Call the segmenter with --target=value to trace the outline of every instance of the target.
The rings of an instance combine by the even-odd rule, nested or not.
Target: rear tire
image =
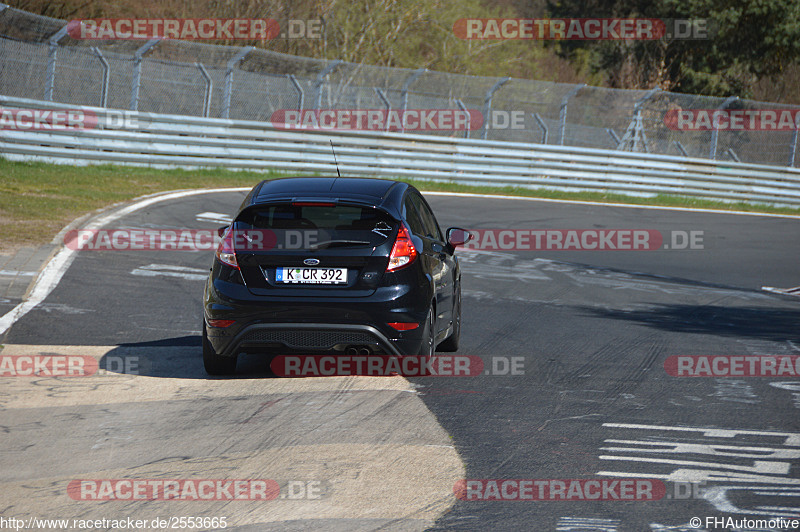
[[[453,313],[453,330],[450,335],[437,347],[437,351],[446,352],[454,352],[458,350],[459,346],[461,323],[461,290],[460,284],[455,296],[456,300]]]
[[[423,330],[422,342],[421,343],[418,354],[419,357],[424,357],[429,359],[433,357],[435,353],[435,311],[432,305],[428,313],[425,326]]]
[[[203,323],[202,335],[203,361],[205,370],[209,375],[216,376],[233,374],[236,368],[237,356],[227,357],[221,356],[217,354],[207,337],[206,325]]]

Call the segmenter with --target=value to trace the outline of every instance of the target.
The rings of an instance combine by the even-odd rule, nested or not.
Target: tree
[[[666,19],[706,19],[710,30],[708,38],[693,40],[670,39],[626,41],[560,41],[554,44],[559,54],[575,61],[585,61],[593,72],[605,72],[609,86],[623,88],[660,88],[677,92],[724,96],[734,95],[749,97],[754,84],[760,80],[775,77],[800,58],[800,3],[795,0],[665,0],[658,2],[642,0],[548,0],[548,10],[552,18],[635,17]]]

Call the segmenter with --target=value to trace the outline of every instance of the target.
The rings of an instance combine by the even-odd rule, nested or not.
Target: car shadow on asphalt
[[[698,334],[766,340],[780,342],[787,341],[800,342],[800,310],[751,306],[735,306],[674,304],[668,305],[654,304],[652,309],[632,311],[591,307],[576,307],[588,314],[604,318],[636,322],[658,329],[671,332]]]
[[[202,379],[214,380],[278,378],[270,371],[269,364],[271,359],[269,355],[255,353],[240,354],[238,359],[236,373],[229,376],[209,376],[203,368],[201,336],[182,336],[153,341],[139,342],[121,344],[104,355],[99,362],[100,369],[110,373],[126,374],[165,378]]]

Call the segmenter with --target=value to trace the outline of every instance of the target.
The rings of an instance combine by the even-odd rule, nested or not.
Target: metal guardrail
[[[0,154],[12,159],[35,159],[74,164],[105,163],[187,167],[219,167],[260,170],[274,169],[295,172],[336,173],[329,141],[333,140],[342,175],[424,179],[479,185],[542,188],[567,191],[593,191],[647,196],[669,194],[715,200],[800,206],[800,169],[608,150],[397,133],[338,130],[285,130],[266,122],[196,117],[125,111],[138,125],[122,129],[100,127],[81,129],[0,129]],[[119,117],[122,111],[97,107],[83,107],[0,95],[0,106],[9,109],[78,109],[97,116],[101,124],[109,117]]]

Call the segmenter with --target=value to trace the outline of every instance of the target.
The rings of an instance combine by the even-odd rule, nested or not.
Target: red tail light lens
[[[235,323],[235,320],[215,319],[208,320],[208,325],[212,327],[219,328],[224,328],[228,327],[234,323]]]
[[[410,237],[410,235],[405,225],[401,223],[399,231],[390,254],[389,262],[387,268],[387,272],[395,271],[411,264],[417,258],[418,253]]]
[[[416,329],[420,325],[415,322],[391,322],[387,324],[398,331],[403,331]]]
[[[225,232],[216,251],[216,256],[219,261],[238,270],[240,269],[235,255],[233,225],[231,225]]]

